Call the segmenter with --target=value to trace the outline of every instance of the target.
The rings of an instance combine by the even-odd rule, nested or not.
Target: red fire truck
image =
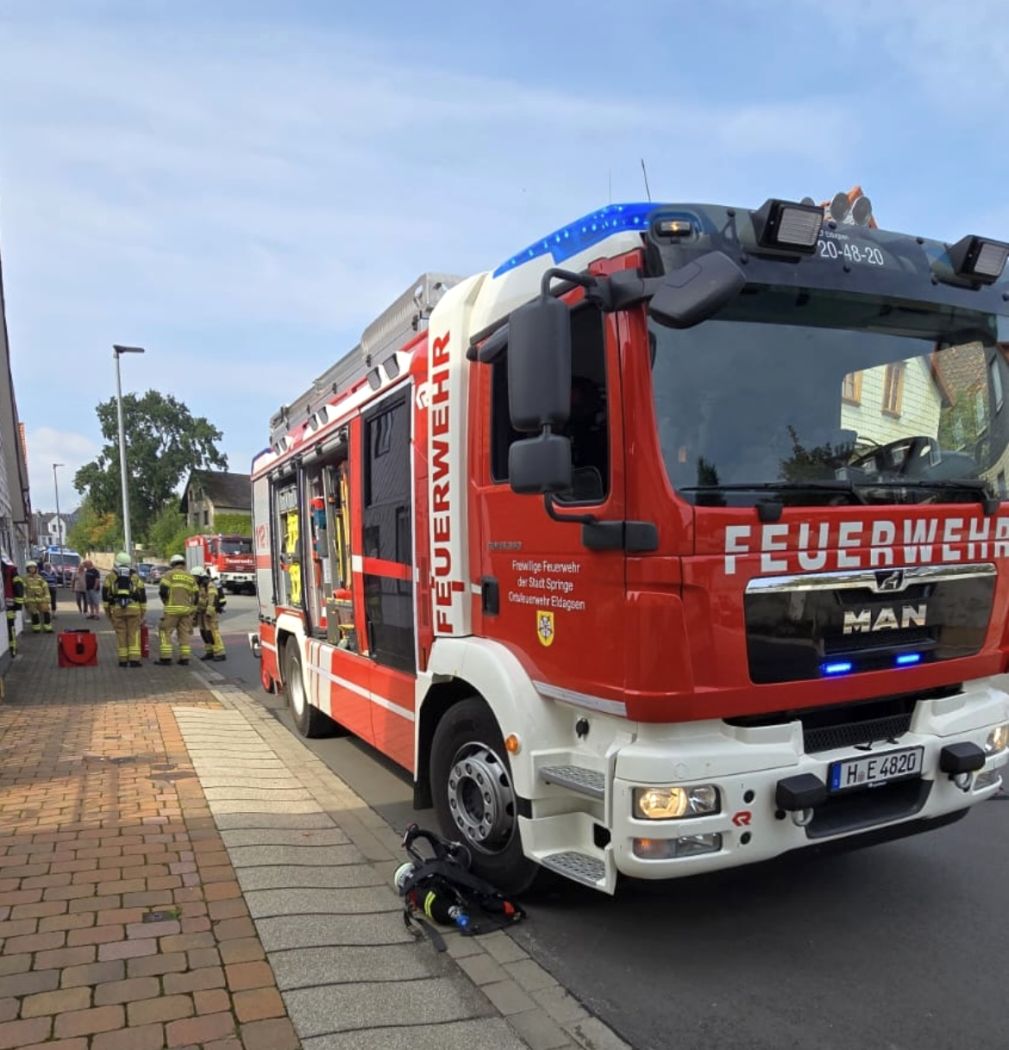
[[[771,199],[758,208],[646,203],[611,205],[539,239],[492,270],[465,279],[426,274],[365,331],[359,345],[271,419],[270,444],[252,464],[262,685],[285,692],[299,731],[316,736],[334,720],[413,772],[417,805],[434,805],[444,833],[467,844],[479,871],[514,892],[544,867],[610,893],[619,874],[662,879],[739,865],[838,839],[859,845],[947,825],[998,791],[1009,742],[1009,573],[1009,510],[1003,502],[1009,459],[1009,286],[1004,243],[970,235],[950,244],[876,229],[867,206],[836,200],[828,207]]]
[[[235,593],[255,593],[256,582],[254,557],[251,537],[234,534],[194,535],[186,540],[186,563],[188,568],[200,565],[210,568],[214,577],[219,580],[225,590]]]

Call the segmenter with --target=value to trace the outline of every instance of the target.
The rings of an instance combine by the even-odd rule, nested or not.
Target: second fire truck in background
[[[254,594],[256,590],[255,579],[255,565],[252,549],[252,538],[235,534],[189,536],[186,542],[186,568],[202,565],[210,569],[213,577],[229,592]]]

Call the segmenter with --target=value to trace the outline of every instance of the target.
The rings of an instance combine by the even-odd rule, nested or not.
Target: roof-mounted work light
[[[991,284],[998,280],[1002,273],[1009,253],[1009,244],[969,235],[956,242],[949,250],[950,258],[955,272],[959,275],[984,284]]]
[[[872,205],[870,199],[864,195],[859,197],[852,203],[850,213],[850,219],[854,225],[863,226],[868,226],[872,218]]]
[[[791,252],[814,253],[824,216],[823,209],[815,205],[770,199],[757,210],[751,213],[758,242],[763,247]]]
[[[827,215],[830,219],[839,224],[862,226],[868,226],[875,225],[873,217],[871,200],[862,193],[861,187],[857,186],[847,193],[840,191],[835,195],[827,206]]]

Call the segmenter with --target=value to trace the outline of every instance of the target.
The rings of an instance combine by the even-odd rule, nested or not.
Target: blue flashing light
[[[621,231],[644,232],[648,229],[648,216],[660,206],[652,201],[609,205],[549,234],[502,263],[492,274],[496,277],[535,258],[549,254],[555,263],[560,263],[614,234]]]
[[[920,662],[922,658],[922,653],[905,653],[897,656],[895,662],[897,666],[904,666],[916,664]]]
[[[828,663],[822,665],[822,670],[825,675],[838,675],[847,673],[851,671],[853,667],[852,661],[839,661]]]

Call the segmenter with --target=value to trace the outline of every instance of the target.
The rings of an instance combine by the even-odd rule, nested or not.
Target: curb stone
[[[611,1029],[589,1011],[502,930],[474,939],[443,931],[448,949],[444,956],[430,951],[430,977],[399,980],[397,987],[431,979],[464,981],[471,991],[464,996],[482,1019],[444,1021],[420,1028],[387,1019],[381,1028],[360,1027],[320,1034],[319,1004],[334,991],[332,979],[313,989],[302,982],[317,979],[299,970],[299,958],[307,965],[315,961],[316,974],[335,974],[337,987],[350,988],[343,980],[367,981],[377,962],[358,955],[358,965],[334,966],[334,958],[344,952],[390,952],[398,967],[411,966],[418,973],[418,959],[403,960],[413,946],[429,947],[409,935],[379,949],[351,927],[362,921],[391,920],[400,905],[387,877],[399,860],[400,836],[347,785],[268,711],[215,671],[200,668],[191,672],[217,699],[231,719],[227,731],[253,729],[301,790],[317,805],[317,812],[293,808],[286,819],[311,818],[312,824],[290,824],[275,810],[270,825],[237,822],[227,798],[208,800],[245,894],[249,895],[253,919],[278,979],[288,1011],[308,1050],[395,1050],[396,1046],[453,1050],[477,1044],[492,1050],[523,1046],[536,1050],[633,1050]],[[363,917],[344,905],[337,914],[313,916],[304,935],[316,938],[315,947],[298,943],[296,952],[284,947],[284,929],[297,921],[297,914],[264,913],[252,907],[262,888],[284,889],[263,875],[277,867],[246,866],[248,848],[273,851],[262,855],[288,872],[307,872],[305,887],[336,898],[341,892],[360,896],[365,885],[376,898],[383,888],[391,904]],[[290,828],[311,826],[327,836],[316,849],[352,849],[361,856],[340,866],[373,871],[372,882],[339,881],[339,888],[323,889],[326,863],[313,865],[305,848],[291,845]],[[336,948],[319,929],[326,919],[348,925],[346,947]],[[181,730],[191,752],[201,732],[185,720]],[[342,832],[349,840],[350,846],[336,846],[333,835]],[[432,1033],[432,1042],[417,1042],[421,1030]],[[306,802],[279,802],[290,808]],[[384,1010],[393,1010],[387,996]],[[325,814],[327,823],[314,823]],[[243,777],[236,769],[233,780]]]

